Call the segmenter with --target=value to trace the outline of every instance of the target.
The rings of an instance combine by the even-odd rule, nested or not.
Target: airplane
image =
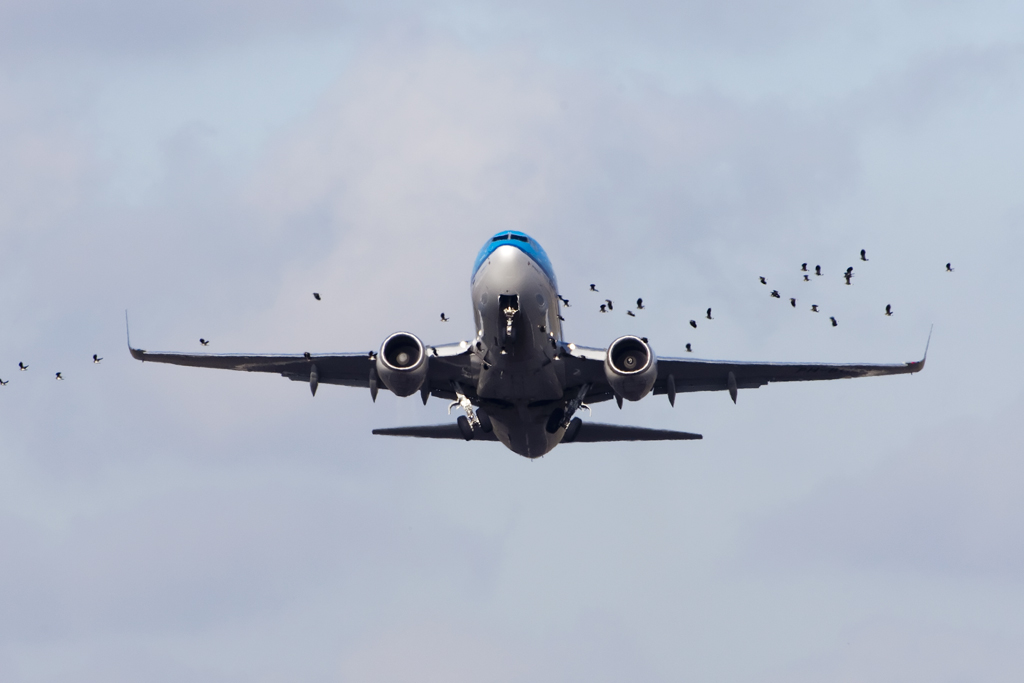
[[[561,443],[682,440],[702,439],[699,433],[585,422],[575,413],[603,401],[638,401],[650,394],[665,395],[672,406],[679,392],[727,391],[735,404],[739,390],[754,388],[773,382],[819,380],[915,373],[924,368],[927,351],[921,361],[895,364],[759,363],[676,358],[657,358],[647,337],[621,336],[602,349],[582,346],[563,340],[557,283],[551,263],[540,243],[523,232],[505,230],[491,237],[479,252],[472,269],[471,288],[476,334],[474,339],[429,347],[413,333],[399,331],[385,338],[378,351],[369,353],[264,355],[153,353],[128,345],[131,355],[140,361],[278,374],[295,381],[308,382],[314,397],[320,383],[367,388],[374,402],[381,387],[403,398],[418,393],[425,405],[430,395],[451,401],[448,411],[460,410],[455,423],[372,430],[378,435],[499,442],[514,452],[531,459],[543,456]]]

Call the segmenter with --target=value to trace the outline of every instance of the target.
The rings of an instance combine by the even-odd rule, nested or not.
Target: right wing
[[[702,435],[677,431],[618,425],[585,422],[581,422],[575,430],[570,426],[562,443],[582,443],[640,441],[688,440],[702,439]],[[456,423],[436,425],[374,429],[372,434],[379,435],[440,439],[465,440]],[[498,441],[493,433],[474,432],[473,441]]]

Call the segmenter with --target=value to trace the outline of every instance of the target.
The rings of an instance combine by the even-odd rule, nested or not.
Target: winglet
[[[934,324],[930,328],[923,357],[920,361],[914,362],[908,364],[911,368],[910,372],[915,373],[921,371],[924,367],[926,362],[928,350],[930,345],[930,341],[934,327]]]
[[[126,322],[126,330],[127,344],[130,352],[133,357],[139,360],[144,360],[145,351],[140,349],[134,349],[131,344],[130,339],[130,332],[127,308],[125,312]]]

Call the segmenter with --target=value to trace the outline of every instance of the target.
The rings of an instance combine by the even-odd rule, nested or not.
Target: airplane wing
[[[773,363],[711,360],[680,358],[657,358],[658,375],[652,390],[653,394],[669,394],[673,402],[675,393],[728,390],[735,400],[735,390],[755,388],[774,382],[824,380],[915,373],[924,368],[928,348],[920,361],[892,364]],[[605,350],[571,346],[571,356],[562,356],[567,364],[567,375],[574,378],[576,387],[588,382],[592,386],[586,395],[586,402],[594,403],[614,398],[614,394],[605,377],[604,370]]]
[[[375,352],[344,354],[299,354],[277,355],[155,353],[129,346],[130,353],[136,360],[186,366],[279,374],[294,381],[310,382],[312,368],[316,367],[318,383],[368,388],[376,378],[375,363]],[[472,377],[475,371],[471,365],[469,345],[465,342],[426,348],[430,356],[427,382],[431,394],[438,397],[455,398],[451,386],[452,379],[464,382],[470,387],[475,387],[476,381]],[[377,380],[377,387],[385,388],[381,383]]]

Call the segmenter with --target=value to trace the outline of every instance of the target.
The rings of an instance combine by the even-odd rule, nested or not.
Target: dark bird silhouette
[[[771,293],[771,297],[774,298],[781,298],[781,296],[777,290],[773,290]]]
[[[636,307],[639,311],[644,309],[643,300],[642,298],[638,298],[636,302]]]
[[[809,282],[810,280],[809,275],[805,274],[803,277],[803,279],[805,282]]]
[[[611,300],[607,300],[608,299],[605,300],[609,311],[612,311],[613,309],[613,303]]]
[[[766,285],[767,283],[766,279],[764,276],[760,276],[759,279],[761,284]]]
[[[19,370],[23,371],[27,370],[29,366],[24,364],[23,362],[19,362]]]
[[[817,304],[812,304],[811,309],[809,309],[813,312],[820,312]]]
[[[444,312],[443,311],[440,315],[440,321],[443,322],[448,322],[450,319],[445,316]]]
[[[322,300],[321,299],[321,295],[319,293],[315,292],[313,294],[314,299],[318,301]]]
[[[891,305],[887,304],[885,308],[885,315],[888,316],[892,316],[892,312]]]
[[[713,320],[712,313],[712,309],[708,307],[706,314],[706,319],[711,320]]]
[[[866,256],[866,250],[861,248],[860,253],[860,259],[865,262],[869,260]]]
[[[696,329],[697,328],[697,324],[695,320],[690,320],[689,323],[691,326],[692,327]]]
[[[815,268],[815,275],[817,276],[821,276],[822,274],[820,265],[816,265]]]
[[[951,265],[951,263],[947,263],[946,266],[946,272],[954,272],[954,268]]]
[[[559,314],[558,313],[557,318],[561,321],[566,321],[564,320],[566,319]]]
[[[627,315],[631,317],[635,317],[635,315],[632,310],[627,310]]]
[[[0,379],[0,386],[6,386],[9,382],[9,380],[7,381]]]
[[[790,300],[791,306],[795,308],[796,306],[796,299],[794,298],[790,298]]]
[[[834,316],[830,316],[831,323],[833,327],[834,327],[838,326],[838,324],[835,317]]]
[[[844,273],[843,277],[844,277],[846,286],[847,285],[851,285],[852,284],[851,279],[853,277],[853,273],[848,271],[849,272]]]
[[[852,267],[848,267],[846,271],[846,274],[853,275],[853,267],[851,266]]]
[[[566,308],[570,307],[569,300],[561,296],[556,294],[557,297],[562,303]]]
[[[802,263],[801,266],[801,271],[803,272],[807,272],[808,270],[807,265],[809,264],[805,263]]]
[[[685,346],[686,351],[688,352],[692,352],[692,348],[690,343],[687,343]]]
[[[210,340],[206,340],[202,338],[200,338],[199,342],[200,340],[201,345],[206,346],[208,346],[210,342]]]
[[[55,379],[58,380],[63,380],[62,373],[60,372],[56,372],[55,375]]]
[[[606,305],[607,304],[601,304],[600,307],[600,312],[605,313],[607,312]]]
[[[305,360],[310,360],[311,358],[311,353],[307,351],[303,353]]]
[[[92,358],[94,363],[95,364],[99,364],[103,359],[104,358],[98,357],[98,354],[93,354]]]
[[[590,291],[596,292],[600,291],[596,288],[596,285],[594,284],[590,284]]]

